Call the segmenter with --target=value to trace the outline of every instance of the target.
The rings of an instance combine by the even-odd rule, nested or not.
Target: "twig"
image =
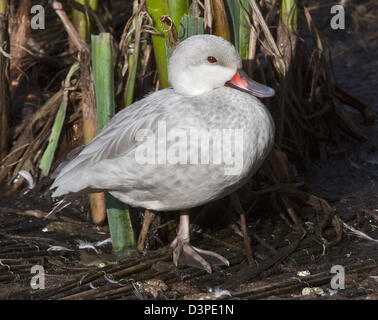
[[[105,28],[104,26],[105,24],[101,16],[97,15],[87,4],[83,5],[76,1],[70,0],[68,0],[70,5],[75,9],[85,14],[87,14],[87,13],[93,18],[97,25],[101,33],[102,32],[108,32]]]
[[[139,237],[138,241],[137,248],[139,252],[143,252],[145,248],[145,243],[150,226],[153,221],[155,217],[155,213],[154,212],[149,210],[145,210],[144,218],[142,228]]]
[[[15,214],[25,216],[29,216],[37,218],[46,218],[48,214],[48,213],[38,210],[26,210],[24,211],[10,208],[2,207],[0,208],[0,212],[2,212],[10,214]],[[48,219],[56,220],[56,216],[55,215],[51,215],[47,217],[49,218]]]
[[[367,123],[373,123],[376,117],[376,111],[372,108],[363,103],[350,95],[340,88],[338,86],[334,85],[333,87],[335,95],[339,99],[344,103],[358,110],[362,115]]]
[[[239,213],[240,217],[241,227],[242,229],[245,248],[246,255],[248,260],[248,264],[250,265],[252,269],[257,267],[256,266],[256,265],[252,255],[251,245],[250,242],[250,237],[249,239],[246,223],[245,214],[240,202],[238,195],[234,192],[230,197],[236,211]]]
[[[239,250],[244,251],[244,249],[243,249],[237,245],[224,241],[208,234],[204,233],[202,233],[202,235],[203,237],[219,243],[220,244],[228,248],[230,247]]]
[[[54,9],[61,20],[69,36],[79,51],[85,51],[89,53],[90,49],[88,45],[83,41],[78,33],[72,23],[63,9],[62,5],[59,1],[55,0],[54,0],[53,5],[53,9]]]
[[[283,282],[276,283],[263,286],[233,293],[233,297],[251,299],[259,299],[273,295],[278,295],[294,291],[299,289],[305,286],[317,286],[329,283],[330,279],[335,275],[331,274],[327,271],[305,277],[299,278],[290,279]],[[371,261],[365,261],[362,263],[356,264],[346,267],[346,270],[349,274],[361,272],[373,269],[377,266],[375,262]]]
[[[270,259],[267,260],[260,264],[258,268],[252,268],[249,266],[243,268],[233,277],[229,280],[224,283],[224,287],[228,289],[233,289],[253,278],[281,260],[285,258],[295,251],[299,245],[303,238],[303,234],[302,236],[298,238],[292,243],[288,246],[278,251],[276,255]]]

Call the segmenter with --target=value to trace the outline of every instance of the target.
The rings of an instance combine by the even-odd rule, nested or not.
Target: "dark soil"
[[[29,192],[0,199],[0,299],[146,299],[150,298],[173,299],[214,299],[224,288],[222,299],[378,299],[378,273],[376,268],[378,256],[378,240],[378,124],[365,125],[357,111],[348,109],[360,123],[368,141],[362,145],[346,143],[329,150],[331,155],[327,165],[322,167],[315,161],[310,169],[297,176],[297,180],[306,182],[315,194],[326,199],[334,206],[345,223],[373,238],[365,240],[345,228],[343,239],[335,246],[327,247],[316,241],[313,235],[313,228],[317,221],[317,215],[310,209],[302,211],[308,235],[297,248],[293,245],[298,237],[280,217],[257,212],[247,217],[254,255],[260,267],[276,258],[274,266],[240,284],[236,284],[249,270],[244,252],[243,241],[231,225],[214,233],[210,228],[193,232],[193,244],[204,249],[210,249],[224,255],[231,263],[230,268],[216,267],[211,275],[203,271],[187,267],[175,267],[172,262],[171,252],[168,246],[149,251],[143,256],[132,250],[121,260],[113,255],[110,243],[98,247],[78,249],[78,240],[94,243],[110,237],[107,226],[97,227],[90,224],[79,206],[73,206],[55,217],[41,218],[44,213],[50,211],[52,205],[47,189],[48,181]],[[378,111],[378,78],[376,74],[378,66],[378,37],[375,20],[365,11],[362,1],[360,5],[350,4],[346,6],[346,30],[332,30],[329,25],[331,16],[329,5],[312,10],[315,21],[327,38],[333,57],[333,70],[339,87]],[[334,265],[345,266],[345,289],[333,290],[330,284],[333,274],[329,272]],[[42,265],[46,273],[44,289],[31,289],[32,276],[31,267],[35,265]],[[326,232],[329,238],[335,237],[333,230],[329,227]],[[304,295],[304,288],[313,288],[309,295]],[[151,231],[152,239],[160,233]],[[294,251],[287,256],[288,247]],[[258,234],[260,241],[253,236]],[[276,249],[268,248],[267,243]]]

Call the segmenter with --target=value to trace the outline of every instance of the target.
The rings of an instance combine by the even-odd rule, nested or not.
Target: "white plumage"
[[[262,96],[272,96],[274,91],[245,77],[241,70],[241,60],[234,47],[228,42],[215,36],[203,35],[191,37],[180,44],[171,57],[169,65],[169,78],[172,88],[162,90],[151,94],[116,114],[106,126],[80,153],[61,170],[51,187],[54,191],[53,197],[77,193],[104,190],[110,192],[113,196],[130,205],[160,211],[189,209],[226,196],[241,187],[259,168],[272,147],[274,138],[274,124],[268,110],[258,99],[247,92]],[[196,142],[193,132],[207,133],[211,132],[220,133],[222,138],[220,145],[216,135],[210,135],[209,145]],[[231,138],[227,141],[222,135],[231,131]],[[234,163],[227,161],[225,156],[228,151],[230,156],[228,160],[234,159]],[[202,153],[209,156],[207,163],[201,157]],[[174,163],[173,158],[180,163]]]

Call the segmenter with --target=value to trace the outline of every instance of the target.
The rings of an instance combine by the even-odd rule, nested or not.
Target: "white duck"
[[[178,45],[170,58],[168,70],[171,88],[155,92],[117,113],[98,135],[71,161],[61,170],[51,187],[54,197],[80,192],[107,191],[115,197],[129,205],[156,211],[180,211],[180,224],[176,239],[172,242],[174,264],[185,264],[201,268],[211,273],[211,265],[229,265],[228,260],[218,254],[193,247],[190,243],[189,209],[229,195],[246,183],[259,168],[272,147],[274,138],[274,123],[268,110],[256,97],[269,97],[274,95],[274,90],[250,79],[241,69],[241,60],[233,45],[220,37],[209,35],[197,35],[189,38]]]

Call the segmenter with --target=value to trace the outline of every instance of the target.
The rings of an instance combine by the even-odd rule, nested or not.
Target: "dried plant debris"
[[[163,293],[168,290],[168,286],[162,281],[158,279],[151,279],[139,283],[138,281],[136,284],[137,286],[142,295],[145,294],[149,294],[156,298]]]

